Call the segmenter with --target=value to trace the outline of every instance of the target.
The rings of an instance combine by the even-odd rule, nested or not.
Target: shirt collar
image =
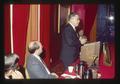
[[[73,26],[69,21],[69,23],[73,28],[75,32],[76,30],[74,24]]]
[[[33,54],[39,61],[40,59],[40,57],[38,55]]]

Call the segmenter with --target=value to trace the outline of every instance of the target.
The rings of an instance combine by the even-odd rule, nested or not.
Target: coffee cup
[[[68,69],[69,73],[72,73],[74,68],[74,66],[68,66]]]

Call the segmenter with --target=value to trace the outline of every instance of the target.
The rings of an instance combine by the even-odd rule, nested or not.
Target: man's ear
[[[44,48],[42,49],[43,51],[40,55],[41,58],[43,59],[45,56],[46,52]]]

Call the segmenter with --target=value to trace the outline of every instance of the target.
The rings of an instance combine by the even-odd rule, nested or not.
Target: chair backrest
[[[88,66],[91,66],[93,63],[94,61],[97,66],[98,66],[99,61],[98,63],[99,59],[100,47],[100,41],[96,42],[88,43],[82,46],[81,49],[80,60],[87,62]]]

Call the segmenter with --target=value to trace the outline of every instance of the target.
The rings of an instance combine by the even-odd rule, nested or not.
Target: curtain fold
[[[38,19],[37,21],[38,16],[38,12],[37,8],[38,10],[38,5],[30,5],[29,18],[27,31],[26,38],[26,48],[25,53],[26,51],[25,56],[25,62],[24,67],[26,67],[26,59],[29,54],[28,50],[28,46],[31,41],[38,40],[38,35],[37,37],[38,33],[38,27],[37,29],[38,21],[37,23]]]
[[[96,21],[97,17],[96,19],[97,15],[98,14],[96,14],[94,22],[92,28],[90,32],[90,42],[95,42],[96,40],[96,35],[97,27],[96,29],[97,24]]]
[[[18,64],[23,66],[24,65],[25,57],[25,51],[26,39],[26,35],[28,23],[29,15],[29,5],[27,4],[13,4],[13,41],[14,45],[13,43],[14,47],[14,53],[18,54],[20,58]]]
[[[41,4],[40,7],[40,41],[42,44],[45,50],[45,55],[43,59],[44,59],[45,63],[46,63],[48,68],[50,68],[50,16],[51,18],[50,14],[51,10],[50,12],[51,5],[49,4]]]
[[[97,6],[99,5],[95,4],[85,4],[85,27],[84,32],[85,30],[85,35],[87,36],[88,40],[92,41],[91,40],[90,33],[92,30],[92,28],[96,28],[92,26],[94,25],[95,27],[95,24],[94,23],[97,12]],[[93,41],[93,38],[92,39]]]

